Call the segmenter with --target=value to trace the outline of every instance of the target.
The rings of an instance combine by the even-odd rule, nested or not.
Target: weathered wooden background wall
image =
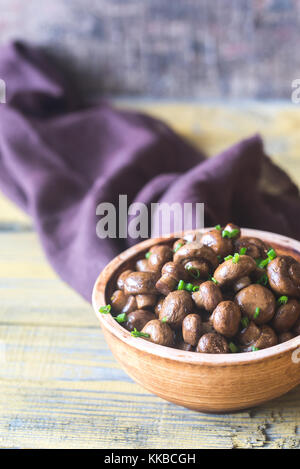
[[[70,70],[87,95],[102,92],[109,94],[173,98],[250,98],[269,99],[290,98],[292,80],[300,75],[300,0],[99,0],[53,0],[45,2],[38,0],[0,0],[0,44],[14,38],[26,39],[43,45]]]

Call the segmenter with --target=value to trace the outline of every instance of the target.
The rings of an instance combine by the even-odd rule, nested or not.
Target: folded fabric
[[[242,226],[273,231],[300,239],[300,199],[298,189],[284,172],[274,165],[264,153],[261,138],[257,136],[244,140],[214,158],[207,159],[160,121],[138,113],[117,110],[102,102],[87,107],[81,104],[71,86],[38,49],[21,43],[14,43],[0,51],[0,78],[5,80],[7,87],[7,104],[0,104],[0,187],[4,193],[31,216],[49,261],[64,281],[90,301],[94,280],[103,268],[113,257],[137,240],[129,239],[99,239],[96,233],[96,225],[100,218],[96,216],[96,206],[102,202],[110,202],[117,206],[119,194],[127,194],[129,203],[142,202],[148,205],[153,202],[182,203],[189,202],[201,202],[205,204],[205,226],[232,221]]]

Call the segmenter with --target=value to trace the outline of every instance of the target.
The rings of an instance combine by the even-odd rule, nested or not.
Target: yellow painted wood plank
[[[0,340],[5,344],[6,352],[1,354],[0,375],[1,396],[0,401],[0,447],[65,448],[195,448],[222,448],[245,447],[265,448],[277,446],[282,447],[299,447],[300,403],[300,388],[278,400],[251,411],[225,415],[206,415],[190,411],[168,403],[150,394],[131,381],[117,365],[108,350],[100,330],[87,328],[27,326],[0,326]]]

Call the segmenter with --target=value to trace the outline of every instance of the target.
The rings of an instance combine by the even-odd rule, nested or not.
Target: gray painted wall
[[[0,44],[14,38],[25,39],[42,45],[68,69],[88,96],[102,91],[108,95],[112,94],[172,98],[210,99],[215,98],[290,98],[291,81],[300,76],[300,0],[71,0],[0,0]]]

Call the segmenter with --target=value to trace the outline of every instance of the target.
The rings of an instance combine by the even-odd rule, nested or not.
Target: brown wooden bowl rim
[[[163,358],[191,364],[207,365],[211,366],[218,365],[224,366],[233,365],[245,365],[250,363],[278,357],[283,354],[297,350],[300,346],[300,336],[294,338],[281,344],[258,351],[233,354],[207,354],[185,351],[155,344],[143,339],[133,337],[128,331],[115,321],[111,314],[100,314],[99,307],[105,305],[105,291],[106,285],[116,270],[126,261],[133,257],[137,256],[141,251],[146,251],[155,244],[165,242],[171,239],[181,237],[182,234],[175,233],[161,238],[151,238],[141,242],[126,250],[112,260],[104,269],[98,277],[93,288],[92,301],[94,310],[102,326],[117,338],[128,345],[140,351],[158,356]],[[292,249],[300,253],[300,242],[288,237],[270,232],[246,228],[242,228],[243,236],[255,236],[284,247]],[[212,228],[204,228],[196,231],[204,232]],[[98,299],[99,294],[103,301],[99,302]],[[99,290],[99,285],[103,285],[100,289]]]

